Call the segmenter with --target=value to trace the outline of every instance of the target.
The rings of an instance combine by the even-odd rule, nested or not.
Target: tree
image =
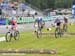
[[[72,2],[72,0],[22,0],[24,1],[32,5],[33,5],[38,8],[42,10],[42,9],[51,8],[71,8]],[[75,1],[75,0],[74,0],[74,1]]]

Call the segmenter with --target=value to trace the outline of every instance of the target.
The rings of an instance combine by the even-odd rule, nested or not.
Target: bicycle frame
[[[14,37],[15,30],[13,29],[9,29],[8,33],[9,32],[10,32],[12,36],[10,37]]]

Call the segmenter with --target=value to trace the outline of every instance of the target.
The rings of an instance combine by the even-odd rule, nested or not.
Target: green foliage
[[[70,8],[72,4],[72,0],[56,0],[55,3],[55,7],[58,8]]]
[[[53,9],[54,3],[55,0],[25,0],[27,4],[28,3],[31,4],[37,7],[38,8],[42,9],[51,8],[52,7]]]
[[[38,8],[42,9],[51,8],[71,8],[72,2],[72,0],[24,0],[25,2],[33,5],[37,7]]]

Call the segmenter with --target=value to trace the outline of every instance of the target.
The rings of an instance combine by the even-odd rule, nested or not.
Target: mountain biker
[[[9,19],[9,25],[10,23],[11,27],[12,30],[16,30],[17,26],[17,24],[16,19],[15,21],[13,17],[10,21]],[[8,29],[8,26],[7,27]]]
[[[43,28],[44,24],[43,20],[41,19],[43,18],[37,18],[34,23],[34,24],[38,27],[37,30],[41,30]]]

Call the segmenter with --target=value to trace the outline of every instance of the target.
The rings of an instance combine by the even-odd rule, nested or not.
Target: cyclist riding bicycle
[[[6,34],[5,37],[7,42],[12,40],[11,39],[13,36],[15,40],[18,40],[20,36],[20,34],[18,30],[17,29],[17,23],[15,19],[14,21],[13,17],[10,21],[9,19],[9,30]],[[8,29],[8,24],[7,27]]]
[[[58,38],[56,37],[61,37],[62,33],[63,34],[61,26],[62,21],[61,23],[60,18],[56,18],[55,22],[54,22],[56,26],[55,33],[55,37]]]
[[[41,30],[43,28],[44,24],[43,20],[41,19],[43,18],[37,18],[34,23],[35,27],[36,27],[36,31],[35,32],[38,30]]]
[[[15,21],[13,17],[10,21],[9,19],[9,25],[10,23],[11,27],[12,30],[16,30],[17,26],[17,24],[16,19]],[[8,26],[7,27],[8,29]]]

